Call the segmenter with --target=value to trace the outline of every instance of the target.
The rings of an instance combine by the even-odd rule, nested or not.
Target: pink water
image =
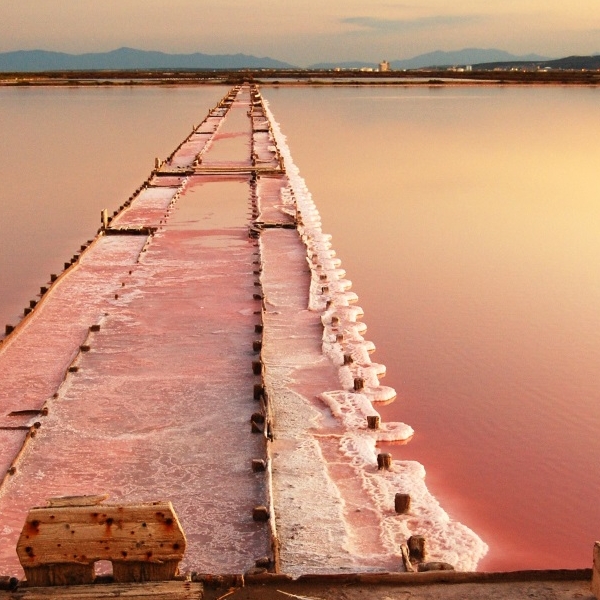
[[[415,459],[426,466],[428,486],[449,513],[476,531],[491,548],[480,570],[590,566],[592,542],[600,536],[599,475],[595,457],[599,456],[600,394],[595,380],[600,354],[600,251],[597,167],[600,162],[597,125],[598,89],[473,89],[263,89],[323,217],[323,230],[334,234],[334,245],[365,311],[369,337],[378,347],[374,360],[388,365],[385,383],[398,389],[398,401],[381,411],[387,419],[407,421],[417,433],[408,445],[391,447],[395,457]],[[1,152],[0,222],[1,316],[9,323],[46,280],[96,230],[100,208],[116,208],[148,174],[156,156],[165,157],[226,91],[218,87],[189,90],[0,90]]]
[[[409,445],[391,447],[394,457],[416,459],[426,467],[428,487],[451,515],[471,527],[490,545],[490,552],[478,567],[483,570],[590,566],[593,542],[600,536],[600,474],[596,460],[600,450],[600,391],[597,374],[600,355],[600,211],[597,174],[600,150],[596,115],[600,92],[595,89],[318,89],[268,89],[263,92],[282,127],[295,160],[321,212],[324,230],[333,234],[333,242],[364,309],[368,336],[379,348],[372,358],[387,365],[386,383],[398,389],[398,400],[381,411],[387,419],[402,419],[417,431]]]
[[[0,89],[0,307],[0,332],[6,323],[15,324],[18,317],[53,273],[59,272],[83,242],[93,237],[100,224],[100,211],[107,207],[111,213],[131,195],[153,169],[155,157],[165,159],[229,89],[223,85],[197,88],[138,88]]]

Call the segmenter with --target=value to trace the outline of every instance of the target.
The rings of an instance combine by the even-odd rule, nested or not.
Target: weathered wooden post
[[[354,377],[354,381],[353,388],[355,392],[361,391],[364,387],[364,379],[359,377],[355,378]]]
[[[266,461],[262,459],[253,459],[252,462],[252,471],[255,472],[262,472],[266,470]]]
[[[389,470],[392,465],[392,457],[391,453],[379,453],[377,456],[377,460],[378,470]]]
[[[404,566],[407,572],[415,572],[415,569],[411,562],[408,548],[406,544],[401,544],[401,553]]]
[[[598,600],[600,597],[600,542],[596,541],[594,546],[593,555],[593,563],[592,586],[592,592]]]
[[[264,398],[264,386],[261,384],[254,384],[253,391],[253,396],[254,400],[260,400],[263,396]]]
[[[367,424],[369,429],[371,429],[375,430],[379,429],[380,423],[380,416],[378,415],[371,415],[367,416]]]
[[[264,522],[269,520],[269,509],[265,506],[262,505],[254,507],[252,515],[254,521]]]
[[[409,551],[409,553],[411,560],[423,561],[426,557],[427,553],[426,540],[424,536],[416,535],[411,537],[407,540],[407,544]]]
[[[395,512],[399,514],[404,514],[409,512],[411,504],[411,498],[409,494],[403,493],[396,493],[394,501],[395,508]]]
[[[108,211],[106,208],[101,211],[101,216],[102,228],[107,230],[109,221],[108,220]]]
[[[265,417],[261,412],[256,412],[251,415],[250,423],[251,421],[251,433],[264,433],[265,421]]]

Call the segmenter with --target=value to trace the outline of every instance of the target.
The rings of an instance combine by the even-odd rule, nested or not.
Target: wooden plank
[[[74,600],[91,600],[107,598],[127,598],[133,600],[141,599],[156,600],[200,600],[204,597],[202,583],[171,581],[167,582],[155,582],[140,584],[105,584],[78,586],[67,586],[42,588],[36,587],[20,587],[16,592],[0,592],[0,600],[51,600],[55,599]]]
[[[592,586],[592,592],[598,600],[600,597],[600,542],[596,541],[594,545],[593,554]]]

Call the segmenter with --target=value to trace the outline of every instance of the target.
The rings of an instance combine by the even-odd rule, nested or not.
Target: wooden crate
[[[97,561],[111,561],[113,568],[114,581],[120,583],[170,580],[174,578],[186,547],[185,536],[171,503],[164,501],[140,504],[102,504],[103,497],[77,497],[73,498],[52,499],[47,507],[31,509],[28,515],[17,545],[17,553],[30,586],[76,585],[93,583],[95,577],[94,566]]]

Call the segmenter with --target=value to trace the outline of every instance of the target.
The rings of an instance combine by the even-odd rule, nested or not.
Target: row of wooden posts
[[[257,249],[253,256],[253,264],[254,288],[253,299],[260,302],[260,310],[255,310],[254,314],[260,317],[259,322],[254,324],[254,333],[259,335],[252,341],[252,350],[256,355],[251,364],[252,372],[259,380],[253,384],[253,400],[260,403],[260,409],[252,413],[250,417],[251,433],[264,436],[265,442],[265,457],[252,459],[251,468],[254,473],[265,473],[268,479],[270,475],[270,462],[268,444],[273,439],[273,435],[267,389],[266,390],[262,357],[263,340],[262,336],[264,329],[263,319],[264,305],[261,279],[262,269],[262,262],[259,247],[258,236],[249,227],[249,238]],[[273,517],[272,507],[265,504],[254,506],[252,513],[253,521],[269,523],[271,534],[271,551],[272,557],[261,557],[255,563],[255,568],[250,571],[256,573],[271,571],[279,572],[279,542]],[[256,178],[252,177],[250,184],[250,211],[251,221],[255,222],[259,215],[258,200],[256,190]],[[270,496],[267,501],[273,502]]]

